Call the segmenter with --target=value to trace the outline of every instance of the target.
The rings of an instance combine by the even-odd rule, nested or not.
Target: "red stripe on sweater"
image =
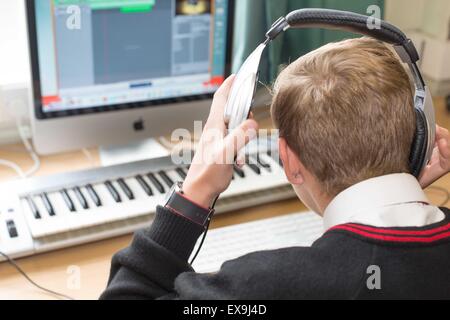
[[[337,225],[329,230],[343,230],[355,233],[368,238],[386,241],[395,242],[410,242],[429,243],[433,242],[450,237],[450,231],[439,234],[429,237],[403,237],[383,235],[378,234],[374,234],[352,227],[348,225]]]
[[[345,224],[347,225],[353,227],[351,228],[356,228],[371,232],[382,234],[395,235],[403,235],[420,236],[431,235],[443,232],[449,230],[450,230],[450,222],[449,224],[439,227],[431,229],[425,230],[414,231],[410,230],[397,230],[389,229],[374,227],[367,226],[355,224]]]

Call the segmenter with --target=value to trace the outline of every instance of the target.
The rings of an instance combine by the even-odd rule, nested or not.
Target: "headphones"
[[[350,12],[325,9],[300,9],[290,13],[285,17],[281,17],[274,23],[266,34],[266,40],[255,49],[245,61],[236,75],[224,112],[224,119],[229,131],[235,128],[249,117],[258,80],[258,71],[261,57],[267,45],[281,33],[291,28],[321,28],[348,31],[367,36],[391,44],[403,63],[407,64],[412,74],[415,87],[414,102],[414,107],[416,115],[416,128],[409,158],[409,165],[411,173],[417,178],[430,159],[433,151],[435,136],[435,119],[433,103],[429,89],[426,85],[416,63],[419,59],[419,55],[412,41],[401,31],[396,27],[382,20]]]

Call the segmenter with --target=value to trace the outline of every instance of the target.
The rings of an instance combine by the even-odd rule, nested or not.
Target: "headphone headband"
[[[333,29],[351,32],[369,36],[376,39],[389,43],[395,46],[400,46],[404,49],[408,56],[408,61],[403,62],[416,63],[419,59],[419,55],[413,43],[403,32],[393,25],[380,19],[366,16],[359,14],[350,12],[327,9],[301,9],[290,12],[287,16],[276,21],[266,35],[271,41],[280,33],[288,28],[311,28],[315,27],[320,28]],[[371,18],[378,27],[368,28],[368,19]],[[402,54],[402,59],[405,60]]]

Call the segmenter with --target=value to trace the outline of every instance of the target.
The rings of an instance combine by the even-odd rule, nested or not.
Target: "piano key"
[[[98,207],[102,206],[102,202],[94,188],[91,184],[89,184],[85,186],[85,187],[90,197],[97,207]]]
[[[69,188],[71,189],[67,189],[67,193],[72,200],[76,212],[82,212],[84,209],[81,204],[73,188]]]
[[[183,168],[179,167],[178,166],[175,170],[183,181],[186,178],[187,174],[184,170]]]
[[[161,194],[164,194],[165,192],[165,190],[163,186],[159,180],[156,177],[153,173],[149,173],[147,176],[150,180],[152,183]]]
[[[65,231],[69,228],[74,224],[78,224],[78,219],[79,215],[74,213],[70,211],[65,202],[59,191],[49,192],[48,197],[54,209],[56,216],[43,222],[45,224],[44,228],[45,232],[49,234],[59,230]],[[74,200],[74,195],[67,190],[70,198]],[[77,211],[80,212],[82,208],[79,209],[74,202],[74,206]]]
[[[268,164],[270,165],[271,171],[276,171],[282,169],[282,165],[279,163],[281,162],[280,158],[276,159],[271,156],[269,156],[265,154],[260,154],[259,157]]]
[[[53,207],[50,201],[46,192],[45,192],[40,195],[43,203],[47,211],[50,216],[55,216],[55,212]]]
[[[253,172],[257,174],[258,175],[262,174],[261,173],[261,170],[260,169],[257,165],[252,163],[248,163],[247,166],[251,168]]]
[[[110,191],[109,190],[104,183],[99,183],[97,184],[93,184],[93,187],[102,203],[102,207],[112,207],[117,205],[117,203],[111,195]]]
[[[41,217],[40,213],[35,204],[32,198],[30,197],[26,197],[26,200],[29,207],[35,219],[41,219]]]
[[[47,220],[45,219],[49,217],[49,215],[41,197],[39,194],[36,194],[32,199],[37,208],[37,209],[40,213],[43,220]]]
[[[135,178],[136,180],[144,191],[148,196],[153,196],[153,192],[151,188],[144,179],[141,175],[137,175]]]
[[[123,179],[124,178],[118,178],[117,181],[120,187],[125,194],[129,200],[134,200],[134,198],[135,198],[133,193],[129,187]]]
[[[171,179],[174,183],[178,181],[182,181],[184,179],[180,179],[180,175],[177,173],[176,168],[174,168],[170,170],[165,170],[166,175]]]
[[[112,180],[111,182],[114,187],[121,198],[122,202],[127,202],[132,200],[134,199],[129,199],[128,195],[125,192],[122,188],[118,181],[116,180]]]
[[[97,206],[96,204],[91,197],[88,190],[87,190],[86,186],[82,186],[80,183],[80,190],[86,200],[86,201],[88,205],[88,212],[96,212]]]
[[[236,165],[233,165],[234,172],[239,176],[242,178],[245,178],[245,174],[242,168],[240,168]]]
[[[66,189],[64,189],[60,191],[60,193],[67,207],[71,212],[75,212],[76,210],[75,206]]]
[[[74,187],[73,190],[76,196],[76,197],[81,205],[83,209],[87,210],[88,208],[89,210],[89,206],[87,201],[80,189],[79,187]]]
[[[138,201],[149,201],[148,196],[148,195],[136,179],[135,175],[130,177],[126,178],[123,179],[126,184],[129,188],[133,194],[134,198],[133,200]]]
[[[122,200],[118,192],[115,188],[111,182],[109,180],[104,183],[112,197],[113,197],[114,201],[118,203],[122,202]]]
[[[266,169],[268,169],[269,172],[271,168],[270,164],[265,161],[262,156],[258,154],[258,155],[255,156],[256,159],[259,165]]]
[[[170,189],[174,183],[174,182],[168,175],[165,171],[159,171],[158,173],[161,177],[162,179],[168,187]]]

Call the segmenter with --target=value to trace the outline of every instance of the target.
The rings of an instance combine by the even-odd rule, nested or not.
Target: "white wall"
[[[28,56],[27,38],[25,18],[24,0],[0,0],[0,85],[20,83],[29,81]]]
[[[428,36],[441,41],[446,41],[450,40],[450,0],[385,0],[385,16],[386,20],[398,26],[403,30],[409,31],[412,30],[419,30]]]
[[[385,19],[390,22],[399,27],[403,30],[417,30],[421,28],[424,14],[425,0],[385,0]]]
[[[10,104],[11,102],[7,95],[14,91],[9,91],[17,87],[22,87],[30,81],[29,71],[28,50],[25,16],[24,0],[0,0],[0,144],[15,142],[19,140],[17,131],[15,127],[15,122],[11,119],[10,112],[14,112],[16,115],[26,113],[26,105],[21,105],[23,110],[10,110],[6,112],[5,106]],[[14,107],[18,107],[14,99]],[[8,93],[4,92],[7,88]]]
[[[385,17],[388,21],[398,26],[412,38],[421,54],[421,70],[427,81],[434,95],[446,95],[450,94],[450,65],[447,60],[450,55],[450,0],[386,0],[385,3],[386,8]]]

